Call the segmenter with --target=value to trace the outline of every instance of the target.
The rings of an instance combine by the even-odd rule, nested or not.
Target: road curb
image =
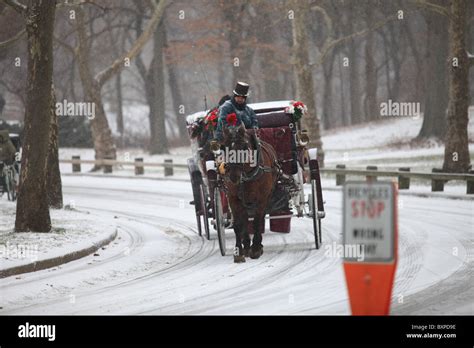
[[[8,277],[15,275],[37,271],[58,266],[84,257],[89,255],[97,251],[97,250],[113,241],[117,236],[117,228],[115,228],[114,232],[110,234],[107,238],[103,239],[89,247],[79,250],[71,252],[67,254],[48,259],[41,260],[24,265],[17,266],[1,270],[0,271],[0,279]]]

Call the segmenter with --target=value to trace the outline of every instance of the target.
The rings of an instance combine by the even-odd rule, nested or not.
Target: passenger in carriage
[[[223,124],[226,120],[227,115],[235,113],[237,117],[237,125],[243,122],[246,128],[258,128],[258,122],[254,110],[247,105],[247,98],[249,94],[249,84],[242,82],[237,82],[235,89],[233,91],[233,97],[220,106],[219,111],[219,117],[216,131],[214,135],[215,139],[222,140],[222,130]]]

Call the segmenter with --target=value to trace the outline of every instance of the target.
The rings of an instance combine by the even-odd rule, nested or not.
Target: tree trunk
[[[295,10],[295,17],[292,21],[293,31],[293,42],[294,64],[296,75],[297,86],[296,91],[296,95],[301,101],[307,105],[308,113],[302,120],[309,133],[310,141],[309,146],[318,148],[318,158],[320,166],[324,167],[324,154],[320,131],[320,123],[317,114],[314,86],[312,72],[309,62],[308,41],[306,31],[308,25],[307,16],[309,12],[308,3],[293,0],[293,7]]]
[[[124,146],[124,128],[123,105],[122,87],[121,80],[121,75],[119,72],[116,77],[115,83],[116,87],[116,97],[117,119],[117,131],[119,134],[120,139],[119,140],[119,147],[123,148]]]
[[[395,101],[398,101],[400,92],[401,80],[401,70],[402,62],[399,56],[399,52],[401,48],[399,44],[400,36],[399,34],[395,33],[393,22],[388,25],[389,37],[389,44],[390,50],[389,50],[393,65],[393,71],[394,75],[392,87],[392,94],[388,97]]]
[[[116,148],[102,102],[101,87],[97,80],[93,76],[89,63],[90,59],[89,45],[87,41],[85,29],[84,13],[82,9],[78,6],[76,10],[76,28],[78,36],[78,46],[76,50],[78,58],[78,64],[80,77],[82,82],[85,101],[95,105],[95,117],[90,120],[90,124],[93,140],[96,160],[105,158],[110,159],[116,159]],[[98,170],[101,166],[95,166],[93,170]]]
[[[432,11],[426,11],[425,17],[427,24],[427,48],[425,60],[426,67],[425,71],[426,75],[424,79],[425,83],[424,114],[422,126],[417,137],[419,139],[425,139],[433,137],[440,139],[444,139],[446,134],[446,113],[448,106],[448,85],[447,76],[448,46],[448,18]]]
[[[418,44],[415,40],[411,27],[408,23],[407,25],[402,26],[404,31],[414,58],[416,65],[416,83],[415,87],[416,89],[415,96],[415,100],[421,100],[424,98],[426,91],[425,79],[426,66],[419,48]],[[446,37],[443,44],[447,45],[447,39]],[[445,89],[447,84],[445,77]],[[445,28],[446,34],[447,32],[447,28]],[[447,47],[445,51],[447,55]],[[445,62],[447,58],[445,54]],[[447,93],[444,94],[447,96]],[[446,68],[445,73],[446,75]],[[447,109],[447,103],[446,106]]]
[[[183,144],[189,144],[189,138],[187,134],[186,125],[185,115],[180,112],[181,108],[184,104],[183,99],[178,81],[177,76],[176,66],[172,63],[167,65],[168,71],[168,75],[170,90],[173,102],[173,109],[176,115],[176,121],[179,133],[179,136]]]
[[[86,100],[95,104],[95,116],[91,121],[91,128],[94,140],[94,146],[96,153],[96,159],[116,159],[116,150],[112,134],[106,116],[102,100],[101,89],[106,82],[115,74],[119,72],[125,65],[125,59],[132,60],[139,55],[144,46],[155,31],[162,18],[168,3],[167,0],[160,0],[158,4],[154,8],[153,14],[146,27],[129,50],[100,72],[93,76],[92,71],[89,66],[90,57],[89,50],[90,46],[86,36],[85,28],[84,13],[80,6],[76,6],[76,28],[78,35],[78,46],[76,50],[79,60],[79,69],[86,99]],[[98,169],[97,165],[94,169]]]
[[[374,35],[373,31],[369,31],[366,38],[365,54],[366,60],[365,68],[366,78],[366,105],[365,109],[366,111],[365,120],[377,120],[379,113],[377,106],[377,78],[376,63],[374,59],[374,51],[373,47],[374,41]],[[366,21],[367,27],[371,27],[373,24],[373,13],[372,4],[369,2],[366,7]]]
[[[466,172],[470,166],[470,161],[468,143],[468,133],[467,129],[468,121],[468,110],[469,88],[468,80],[469,64],[466,48],[465,38],[466,16],[467,3],[466,0],[455,0],[451,2],[451,19],[449,25],[449,45],[450,49],[449,82],[449,100],[447,124],[447,131],[445,143],[445,150],[443,170],[449,172]],[[458,59],[457,66],[453,66],[453,59]]]
[[[51,226],[46,185],[46,175],[51,114],[51,98],[53,63],[53,36],[56,4],[52,1],[42,0],[30,1],[26,13],[26,26],[28,41],[28,57],[27,98],[25,114],[24,142],[22,160],[21,182],[17,205],[15,228],[15,232],[25,232],[29,231],[42,232],[47,232],[51,231]]]
[[[184,105],[184,101],[181,92],[180,86],[178,80],[178,72],[176,68],[177,66],[170,58],[168,64],[166,64],[168,71],[168,79],[171,95],[173,102],[173,110],[176,116],[176,120],[179,133],[179,137],[183,144],[189,145],[189,138],[187,133],[186,126],[185,113],[181,113],[181,109]],[[165,45],[167,46],[167,35],[165,25],[163,25]]]
[[[48,203],[51,208],[57,209],[61,209],[63,205],[62,184],[59,163],[58,146],[58,120],[55,111],[55,107],[56,101],[54,87],[51,90],[50,129],[49,147],[47,161],[47,180],[46,178],[47,185]]]
[[[338,66],[339,64],[339,78],[340,96],[341,118],[340,116],[341,124],[344,126],[349,126],[351,123],[350,115],[346,110],[346,101],[344,87],[344,73],[341,60],[340,60]]]
[[[223,15],[225,23],[226,23],[225,38],[229,45],[230,64],[234,68],[228,72],[231,76],[231,79],[234,84],[237,79],[242,77],[241,68],[243,64],[248,64],[248,62],[244,62],[241,56],[241,53],[239,49],[239,42],[241,41],[243,28],[241,27],[242,21],[241,19],[244,18],[244,14],[247,4],[242,0],[236,0],[232,2],[221,0],[221,3],[223,7]],[[239,59],[239,63],[236,67],[234,59]]]
[[[168,144],[166,135],[165,118],[165,107],[164,84],[164,73],[163,54],[164,36],[163,25],[160,25],[154,33],[153,52],[153,58],[150,69],[149,78],[149,85],[152,85],[150,97],[153,99],[149,100],[150,110],[150,145],[149,150],[151,154],[162,154],[169,153],[168,148]]]
[[[349,60],[350,62],[349,71],[350,87],[349,91],[350,95],[350,105],[351,115],[350,124],[357,124],[362,122],[361,109],[361,96],[359,76],[359,60],[357,56],[357,45],[351,41],[350,46]]]
[[[337,50],[332,50],[330,59],[324,63],[323,70],[324,81],[323,102],[323,108],[322,106],[323,113],[322,117],[321,117],[324,129],[329,129],[334,127],[335,121],[335,115],[333,111],[332,95],[332,91],[333,87],[332,84],[334,65]]]
[[[355,37],[349,40],[349,52],[348,56],[349,60],[349,68],[350,90],[351,124],[357,124],[363,122],[363,119],[361,113],[361,94],[359,70],[358,44]],[[354,27],[354,23],[357,17],[356,8],[358,5],[351,1],[349,9],[350,10],[349,17],[348,34],[355,32]]]
[[[260,48],[260,69],[262,73],[263,87],[263,94],[259,97],[263,100],[278,100],[283,98],[280,82],[280,75],[279,70],[275,63],[274,54],[271,49],[272,45],[276,40],[275,33],[272,26],[268,25],[265,25],[256,31],[258,41]],[[258,13],[261,13],[261,18],[262,23],[271,23],[272,17],[268,7],[269,4],[265,2],[261,2],[257,8]]]

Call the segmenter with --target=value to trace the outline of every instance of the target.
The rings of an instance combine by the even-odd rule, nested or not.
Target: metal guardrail
[[[360,176],[365,176],[369,180],[376,180],[377,177],[394,177],[398,178],[399,189],[410,189],[410,178],[422,179],[431,181],[431,192],[444,191],[444,184],[448,181],[454,180],[466,182],[466,194],[474,194],[474,172],[472,169],[467,173],[446,173],[438,168],[433,168],[431,173],[421,172],[411,172],[410,167],[403,167],[396,170],[380,170],[375,166],[367,166],[366,169],[346,169],[345,165],[337,165],[336,168],[324,168],[320,170],[322,174],[336,174],[336,185],[338,186],[344,183],[347,175]]]

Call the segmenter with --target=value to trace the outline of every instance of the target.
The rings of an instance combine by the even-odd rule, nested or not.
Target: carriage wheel
[[[305,201],[304,190],[303,181],[304,183],[303,174],[304,170],[303,169],[299,163],[296,165],[298,166],[298,170],[297,174],[294,175],[295,179],[295,180],[299,186],[300,190],[297,196],[297,202],[296,207],[298,216],[303,216],[304,214],[304,209]]]
[[[198,235],[202,237],[202,231],[201,218],[200,220],[201,214],[201,200],[200,187],[202,184],[201,174],[198,172],[199,173],[195,173],[191,174],[191,184],[193,193],[194,205],[195,210],[196,220],[198,231]]]
[[[226,255],[225,226],[225,217],[223,211],[222,199],[220,190],[216,187],[214,190],[214,208],[216,227],[221,255],[224,256]]]
[[[201,212],[203,219],[204,228],[206,235],[207,240],[210,240],[209,219],[209,211],[207,205],[207,197],[206,192],[204,188],[204,184],[202,183],[201,183],[199,188],[200,194],[200,200]]]
[[[317,186],[316,180],[312,179],[311,182],[311,187],[312,193],[310,199],[311,209],[313,224],[313,228],[315,240],[315,243],[316,249],[319,249],[322,243],[321,222],[321,221],[318,217],[318,202],[317,189],[316,184]]]
[[[198,230],[198,235],[201,236],[202,236],[202,230],[200,216],[197,212],[196,215],[196,219]]]

